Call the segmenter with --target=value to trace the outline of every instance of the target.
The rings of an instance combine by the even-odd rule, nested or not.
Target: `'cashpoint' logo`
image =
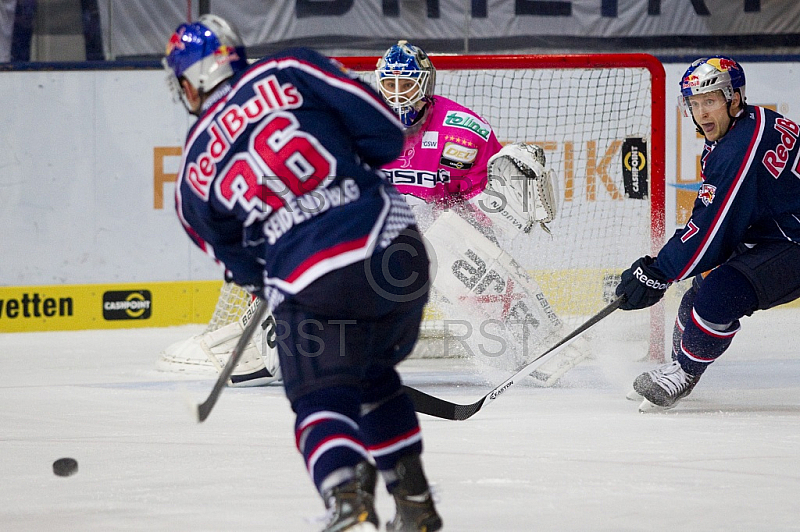
[[[103,317],[107,320],[127,320],[148,319],[151,315],[152,299],[150,290],[138,290],[134,291],[108,291],[103,294]]]

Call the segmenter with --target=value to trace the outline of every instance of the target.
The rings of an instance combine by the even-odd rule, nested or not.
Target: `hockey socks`
[[[363,404],[360,424],[363,438],[371,454],[387,485],[390,492],[398,480],[394,472],[399,459],[403,456],[410,454],[419,455],[422,451],[422,439],[420,429],[413,404],[408,396],[403,391],[399,390],[381,402]]]
[[[319,493],[324,494],[336,486],[347,482],[354,478],[356,465],[369,457],[366,447],[361,439],[357,422],[359,405],[358,390],[344,387],[338,387],[311,393],[302,397],[292,405],[297,415],[295,428],[296,446],[303,456],[308,471]]]

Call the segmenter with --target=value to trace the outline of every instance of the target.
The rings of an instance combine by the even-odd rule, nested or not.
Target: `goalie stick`
[[[198,422],[203,422],[210,414],[222,391],[226,386],[234,370],[251,339],[265,318],[267,311],[267,304],[262,300],[258,300],[257,304],[252,305],[248,308],[255,308],[243,332],[224,367],[221,371],[207,399],[202,403],[197,405],[197,414]]]
[[[404,390],[413,401],[414,407],[417,412],[449,420],[466,420],[475,414],[486,404],[493,401],[515,384],[518,378],[528,374],[537,368],[549,359],[549,355],[554,355],[574,341],[591,327],[609,315],[620,306],[624,296],[620,296],[552,347],[531,361],[520,367],[514,374],[477,401],[471,404],[463,405],[454,403],[435,397],[416,389],[403,385]]]

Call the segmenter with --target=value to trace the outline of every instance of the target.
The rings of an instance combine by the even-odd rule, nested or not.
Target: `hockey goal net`
[[[457,101],[478,113],[491,125],[501,143],[522,141],[539,144],[544,148],[548,166],[558,173],[558,217],[550,225],[551,235],[539,230],[533,235],[521,235],[506,245],[507,251],[530,271],[567,327],[565,333],[610,302],[621,271],[640,255],[653,253],[662,245],[664,233],[664,68],[654,57],[644,54],[606,54],[557,56],[522,55],[514,56],[431,56],[437,71],[435,93]],[[448,343],[448,328],[434,301],[427,311],[416,356],[438,356],[459,351]],[[235,286],[224,285],[209,331],[237,319],[251,299]],[[639,313],[640,325],[651,359],[664,357],[664,312],[657,306],[651,313]],[[376,57],[347,57],[339,60],[373,86]]]

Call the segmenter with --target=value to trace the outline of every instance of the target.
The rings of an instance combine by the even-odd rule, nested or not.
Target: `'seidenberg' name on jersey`
[[[339,184],[313,190],[301,196],[293,198],[286,198],[286,206],[275,211],[263,224],[263,231],[270,245],[274,244],[281,237],[296,225],[325,212],[332,208],[348,204],[359,199],[361,192],[355,181],[350,178],[344,178]]]

